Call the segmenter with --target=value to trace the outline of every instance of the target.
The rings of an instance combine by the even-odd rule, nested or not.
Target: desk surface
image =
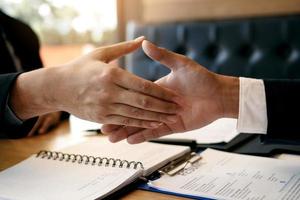
[[[69,122],[64,122],[59,126],[48,134],[31,137],[24,138],[15,140],[0,140],[0,171],[12,166],[25,159],[31,155],[38,152],[43,149],[54,149],[63,148],[68,146],[74,144],[87,140],[92,139],[91,137],[83,137],[78,135],[70,134]],[[159,200],[176,199],[186,199],[183,198],[167,195],[145,191],[139,190],[134,190],[121,199],[128,200],[142,199],[146,200],[155,199]]]

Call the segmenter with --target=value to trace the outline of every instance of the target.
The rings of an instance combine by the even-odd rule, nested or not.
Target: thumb
[[[146,40],[144,40],[142,44],[142,47],[146,55],[147,55],[152,59],[159,62],[164,65],[171,69],[171,70],[175,70],[186,65],[189,61],[189,59],[188,58],[184,56],[173,52],[163,48],[157,46],[150,42]]]
[[[93,53],[97,60],[98,59],[102,61],[107,63],[120,57],[132,52],[137,49],[141,46],[142,42],[145,38],[144,35],[133,40],[123,42],[115,44],[108,46],[101,47],[96,49]]]

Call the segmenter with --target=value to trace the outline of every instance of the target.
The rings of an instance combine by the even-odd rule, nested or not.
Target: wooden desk
[[[53,130],[48,134],[31,137],[14,140],[0,140],[0,171],[12,166],[25,159],[31,155],[36,153],[43,149],[54,149],[63,148],[83,141],[92,139],[92,137],[83,137],[78,135],[70,134],[69,124],[67,121],[62,123],[59,127]],[[156,193],[139,190],[134,190],[121,199],[128,200],[133,200],[137,199],[150,200],[155,199],[159,200],[176,199],[186,199],[183,198],[167,195]]]

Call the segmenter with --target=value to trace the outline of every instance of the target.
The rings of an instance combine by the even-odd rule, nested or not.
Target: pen
[[[101,129],[87,129],[89,130],[85,130],[85,132],[88,132],[97,134],[101,134],[101,132],[102,134]]]
[[[148,141],[151,142],[165,144],[176,145],[189,146],[193,149],[195,149],[197,146],[197,142],[195,140],[189,139],[173,139],[165,138],[162,138],[158,139],[153,139]]]

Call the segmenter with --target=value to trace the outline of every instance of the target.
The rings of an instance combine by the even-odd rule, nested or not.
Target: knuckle
[[[132,120],[128,118],[125,118],[121,120],[121,123],[124,125],[130,125]]]
[[[135,124],[131,124],[138,127],[144,127],[144,123],[143,120],[135,120],[133,123]]]
[[[108,71],[109,71],[110,74],[114,76],[117,75],[117,74],[119,70],[119,68],[115,67],[109,67]]]
[[[136,108],[132,108],[131,110],[131,114],[134,116],[141,116],[143,114],[140,109]]]
[[[140,102],[140,105],[144,108],[149,108],[151,105],[150,100],[147,98],[142,98]]]
[[[165,115],[161,114],[156,114],[156,116],[155,116],[158,121],[164,121],[165,117]]]
[[[141,90],[144,91],[148,91],[146,92],[150,91],[151,87],[151,84],[149,82],[145,81],[141,83]]]
[[[105,69],[105,71],[102,76],[103,77],[101,77],[103,81],[110,82],[114,82],[114,80],[116,77],[117,75],[118,77],[118,68],[116,67],[107,67],[107,69]]]
[[[113,82],[113,76],[108,69],[107,71],[105,71],[102,75],[100,79],[102,79],[100,80],[108,83]]]
[[[111,99],[111,93],[104,91],[98,96],[98,103],[106,103],[111,102],[112,97]]]

